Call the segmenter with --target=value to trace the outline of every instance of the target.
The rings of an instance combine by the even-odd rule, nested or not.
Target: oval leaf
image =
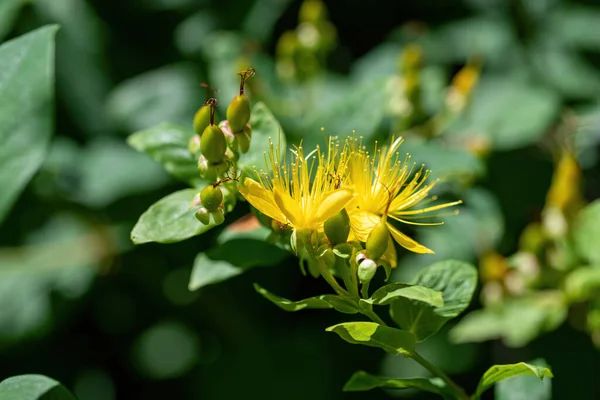
[[[388,353],[408,355],[414,350],[416,343],[416,338],[412,333],[394,328],[385,326],[372,322],[347,322],[328,327],[325,331],[335,332],[343,339],[350,343],[382,348]]]
[[[57,26],[44,27],[0,45],[0,129],[0,188],[0,221],[4,218],[9,209],[44,160],[52,130],[52,114],[54,98],[53,90],[54,72],[54,39]]]
[[[211,250],[206,253],[199,253],[195,259],[189,284],[189,290],[196,290],[207,285],[217,283],[239,275],[249,269],[259,266],[268,266],[277,265],[289,255],[289,253],[276,246],[257,239],[245,238],[238,238],[222,243],[215,249]]]
[[[397,379],[393,378],[386,378],[375,376],[363,371],[356,371],[345,385],[343,389],[345,391],[367,391],[375,388],[398,389],[418,389],[438,394],[443,396],[444,395],[442,391],[445,386],[444,382],[439,378],[433,378],[429,379],[421,378]]]
[[[333,308],[343,313],[351,314],[355,314],[359,311],[354,305],[341,297],[336,295],[322,295],[298,301],[292,301],[275,295],[269,292],[257,284],[254,285],[255,290],[276,305],[286,311],[298,311],[304,309],[326,309]]]
[[[278,143],[282,151],[286,146],[285,135],[278,121],[264,103],[258,102],[252,108],[250,123],[252,130],[252,134],[251,145],[248,153],[244,154],[240,157],[239,164],[242,168],[262,167],[264,164],[264,153],[269,151],[269,139],[272,139],[274,143]]]
[[[429,304],[434,307],[441,307],[445,304],[441,292],[422,286],[402,284],[403,283],[393,283],[384,286],[374,292],[371,298],[365,301],[375,305],[386,305],[391,303],[395,300],[400,297],[413,300],[417,300],[421,302]]]
[[[541,381],[545,377],[552,378],[553,375],[550,369],[545,367],[537,366],[522,362],[517,364],[497,365],[493,366],[485,372],[478,385],[476,392],[474,396],[477,398],[486,390],[494,384],[498,382],[515,376],[524,375],[532,375],[537,376]]]
[[[45,399],[60,400],[76,400],[76,398],[63,386],[57,381],[42,375],[21,375],[8,378],[0,383],[0,398],[14,400],[41,400]]]
[[[551,400],[552,396],[552,385],[551,380],[547,379],[540,383],[536,376],[526,375],[521,375],[499,382],[495,385],[494,396],[495,400]],[[532,364],[544,367],[549,367],[543,359],[537,359],[531,362]]]
[[[598,246],[598,239],[600,236],[600,200],[596,200],[588,205],[578,213],[573,230],[573,236],[578,255],[592,263],[600,263],[600,246]]]
[[[412,332],[421,341],[434,334],[450,319],[454,318],[466,309],[473,295],[477,282],[477,271],[471,264],[453,260],[448,260],[433,264],[420,272],[413,283],[442,293],[443,301],[443,306],[435,308],[429,303],[402,297],[397,298],[391,305],[390,312],[393,319],[402,329]]]
[[[209,230],[215,226],[214,224],[205,225],[198,221],[194,215],[194,210],[189,208],[190,203],[198,190],[190,189],[185,189],[173,193],[163,198],[154,204],[145,212],[141,216],[131,232],[131,239],[134,244],[141,244],[150,242],[167,243],[178,242],[200,234]]]
[[[200,186],[203,181],[199,175],[197,167],[197,159],[192,155],[188,149],[188,143],[194,132],[189,128],[174,124],[164,123],[154,127],[137,132],[129,136],[127,141],[130,146],[139,151],[148,154],[153,160],[162,164],[166,171],[177,178],[190,183],[195,186]]]

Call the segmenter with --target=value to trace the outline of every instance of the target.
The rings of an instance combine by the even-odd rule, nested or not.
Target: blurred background
[[[254,268],[237,277],[189,292],[188,283],[196,254],[214,247],[222,228],[176,244],[133,245],[128,236],[140,214],[163,196],[187,186],[170,177],[157,162],[127,146],[126,136],[166,121],[188,125],[206,97],[201,81],[218,88],[224,105],[237,93],[237,71],[252,65],[258,73],[249,83],[251,102],[264,101],[281,123],[289,142],[320,143],[324,133],[349,134],[353,129],[370,141],[401,132],[408,138],[402,148],[443,178],[441,195],[466,201],[460,215],[448,219],[443,227],[411,230],[424,244],[436,250],[435,256],[403,255],[395,278],[408,280],[422,267],[440,259],[459,258],[479,265],[483,282],[470,311],[522,295],[523,281],[506,280],[506,258],[524,249],[522,232],[533,223],[547,224],[544,212],[552,205],[551,186],[575,199],[560,209],[563,220],[570,221],[569,206],[593,201],[600,192],[597,143],[600,138],[600,3],[593,0],[423,0],[418,2],[262,0],[0,0],[0,41],[5,41],[49,23],[57,23],[55,131],[46,159],[0,226],[0,379],[23,373],[43,373],[64,383],[80,400],[149,399],[282,399],[432,398],[423,393],[375,390],[368,393],[342,393],[344,382],[358,369],[398,378],[425,374],[416,363],[366,347],[352,346],[323,331],[345,317],[328,310],[309,310],[291,314],[274,307],[252,289],[253,281],[289,299],[299,299],[330,291],[324,282],[302,276],[293,257],[284,257],[280,265]],[[489,365],[543,359],[553,368],[552,398],[600,399],[600,384],[595,377],[600,360],[600,323],[582,322],[579,309],[592,312],[599,304],[591,302],[567,310],[552,304],[541,313],[511,314],[513,321],[482,333],[449,335],[450,326],[422,345],[422,353],[471,391]],[[568,174],[559,175],[557,167],[564,158],[576,161]],[[228,217],[229,223],[249,212],[245,204]],[[518,329],[532,320],[544,320],[525,333]],[[554,288],[557,280],[546,280],[535,289]]]

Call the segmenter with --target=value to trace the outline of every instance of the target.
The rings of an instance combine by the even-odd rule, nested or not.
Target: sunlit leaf
[[[581,257],[592,263],[600,263],[600,246],[598,246],[598,239],[600,236],[600,200],[596,200],[588,205],[580,211],[576,218],[573,229],[573,236],[576,250]]]
[[[386,378],[375,376],[363,371],[356,371],[347,382],[342,390],[347,391],[367,391],[375,388],[394,389],[417,389],[430,392],[444,396],[443,389],[445,386],[444,382],[439,378],[433,378],[429,379],[423,378],[410,378],[406,379],[392,378]]]
[[[447,321],[459,315],[469,305],[477,284],[477,270],[471,265],[460,261],[449,260],[436,263],[419,272],[413,284],[426,287],[442,293],[443,301],[443,306],[435,308],[424,302],[400,297],[391,304],[390,311],[392,318],[402,329],[412,332],[420,342],[437,332]]]
[[[57,381],[42,375],[35,375],[20,375],[11,377],[6,379],[0,383],[0,398],[14,400],[76,400],[76,398],[62,385]]]
[[[549,378],[553,377],[552,373],[549,368],[532,365],[522,362],[521,363],[504,365],[496,365],[487,370],[484,374],[479,383],[474,397],[477,398],[490,387],[496,383],[509,378],[521,375],[532,375],[537,376],[541,381],[545,377]]]
[[[248,153],[242,155],[239,162],[241,167],[250,168],[256,167],[258,169],[264,168],[265,161],[264,154],[269,152],[269,139],[272,140],[275,146],[279,145],[281,151],[285,151],[286,147],[286,138],[280,124],[264,103],[258,102],[252,108],[250,123],[252,130],[252,136],[251,145]]]
[[[163,165],[166,171],[175,177],[190,183],[195,186],[200,186],[203,181],[199,176],[197,161],[192,155],[188,149],[188,143],[194,133],[191,127],[187,128],[183,126],[167,123],[163,123],[154,127],[139,131],[129,136],[127,140],[129,145],[139,151],[147,154],[155,161]]]
[[[199,253],[196,257],[189,283],[189,290],[196,290],[207,285],[224,281],[240,274],[252,268],[262,266],[270,266],[277,265],[288,256],[287,252],[274,245],[267,243],[262,240],[247,238],[235,238],[219,244],[218,247],[205,253]]]
[[[494,397],[497,400],[551,400],[552,396],[552,381],[549,379],[544,379],[541,383],[537,376],[527,375],[520,375],[496,383]],[[549,367],[543,359],[537,359],[528,364],[535,365],[539,367]]]
[[[54,37],[57,30],[56,26],[47,26],[0,45],[0,113],[0,184],[0,222],[4,218],[9,209],[42,162],[46,153],[52,129],[51,118],[53,107],[54,51]]]
[[[413,300],[417,300],[423,303],[429,304],[434,307],[442,307],[444,303],[441,292],[426,287],[409,285],[400,283],[391,283],[380,288],[374,292],[370,299],[366,300],[368,302],[375,305],[386,305],[391,303],[400,297]]]
[[[194,217],[195,210],[190,208],[190,204],[197,192],[195,189],[185,189],[173,193],[161,199],[148,208],[148,210],[142,214],[131,232],[131,240],[136,244],[141,244],[150,242],[169,243],[178,242],[200,234],[209,230],[215,226],[212,222],[207,225],[203,224]]]
[[[414,350],[416,343],[416,338],[412,333],[394,328],[389,327],[372,322],[348,322],[338,324],[327,328],[328,331],[337,333],[341,338],[350,343],[355,344],[360,344],[368,346],[381,348],[387,352],[393,354],[399,354],[408,355]]]

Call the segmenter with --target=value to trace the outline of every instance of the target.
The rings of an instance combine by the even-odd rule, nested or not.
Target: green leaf
[[[328,309],[333,308],[340,312],[348,314],[355,314],[359,311],[352,303],[337,295],[322,295],[298,301],[293,301],[274,295],[258,285],[259,284],[253,284],[256,291],[279,307],[286,311],[298,311],[304,309]]]
[[[484,374],[479,383],[474,397],[477,398],[490,387],[496,383],[509,378],[522,375],[532,375],[537,376],[541,381],[545,377],[552,378],[553,375],[549,368],[537,366],[522,362],[516,364],[496,365],[487,370]]]
[[[0,105],[0,178],[0,222],[6,214],[32,176],[40,166],[46,154],[52,129],[54,62],[54,39],[57,26],[47,26],[0,45]]]
[[[162,164],[166,171],[177,178],[190,183],[194,186],[201,186],[203,181],[199,175],[196,158],[192,155],[188,149],[188,143],[190,139],[194,134],[193,129],[182,126],[168,123],[163,123],[154,127],[137,132],[128,137],[127,141],[130,146],[141,152],[147,153],[153,160]]]
[[[42,375],[32,375],[20,375],[11,377],[6,379],[0,383],[0,398],[14,400],[77,400],[63,385],[61,385],[58,381]]]
[[[264,152],[269,153],[269,139],[271,139],[275,145],[279,144],[280,150],[285,151],[286,145],[285,135],[278,121],[264,103],[258,102],[252,108],[250,123],[252,130],[251,146],[248,152],[240,157],[239,164],[242,168],[250,169],[256,166],[259,169],[264,167]]]
[[[580,256],[591,263],[595,263],[600,264],[600,246],[598,246],[598,239],[600,236],[600,200],[596,200],[588,205],[580,211],[576,218],[573,229],[573,237],[576,250]]]
[[[567,275],[564,284],[564,288],[565,294],[570,301],[579,302],[595,298],[600,292],[600,267],[585,267],[576,269]]]
[[[387,352],[393,354],[401,354],[406,356],[414,350],[416,343],[416,338],[412,333],[402,330],[385,326],[372,322],[348,322],[338,324],[327,328],[326,331],[337,333],[341,338],[350,343],[355,344],[360,344],[368,346],[381,348]]]
[[[423,378],[410,378],[406,379],[386,378],[375,376],[363,371],[356,371],[347,382],[342,390],[347,391],[367,391],[375,388],[396,389],[418,389],[430,392],[444,396],[442,389],[444,388],[444,382],[439,378],[433,378],[429,379]]]
[[[190,290],[196,290],[207,285],[217,283],[228,279],[238,275],[252,268],[260,266],[270,266],[277,265],[287,257],[289,253],[272,244],[266,242],[262,240],[247,238],[235,238],[219,244],[217,248],[204,253],[199,253],[196,257],[190,278],[189,287]]]
[[[107,102],[107,111],[114,121],[125,130],[129,132],[147,128],[167,121],[175,123],[192,125],[193,116],[196,111],[203,103],[204,91],[198,83],[202,81],[194,65],[186,63],[168,65],[142,74],[123,82],[110,93]]]
[[[470,302],[477,284],[477,270],[471,265],[457,260],[448,260],[436,263],[422,270],[417,276],[413,284],[429,288],[442,293],[443,301],[443,306],[435,308],[425,302],[403,298],[399,298],[393,302],[390,308],[392,319],[403,329],[411,332],[421,341],[434,334],[449,320],[457,316],[466,309]]]
[[[198,221],[194,216],[195,210],[189,208],[191,202],[197,192],[195,189],[185,189],[173,193],[163,198],[149,207],[147,211],[142,214],[131,232],[131,239],[134,244],[141,244],[150,242],[167,243],[179,242],[207,231],[214,227],[212,223],[205,225]]]
[[[14,23],[17,18],[19,12],[24,3],[22,0],[3,0],[0,4],[0,40],[9,33]]]
[[[455,343],[476,342],[502,338],[504,343],[510,347],[522,347],[545,331],[553,330],[563,323],[567,316],[568,308],[562,294],[557,292],[540,292],[534,296],[518,299],[508,300],[492,308],[486,308],[474,311],[465,316],[450,332],[450,340]]]
[[[498,382],[495,386],[495,394],[494,398],[497,400],[551,400],[552,396],[552,385],[551,380],[547,379],[540,382],[536,376],[526,375],[520,375],[507,380]],[[536,359],[530,363],[543,367],[548,367],[547,363],[542,359]]]
[[[394,283],[383,286],[374,292],[370,299],[364,300],[375,305],[386,305],[391,303],[400,297],[413,300],[417,300],[421,302],[429,304],[434,307],[441,307],[445,304],[441,292],[431,289],[427,287],[403,284],[404,283]]]

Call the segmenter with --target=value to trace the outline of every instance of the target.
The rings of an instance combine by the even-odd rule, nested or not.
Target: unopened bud
[[[250,119],[250,112],[251,114],[250,104],[248,98],[245,94],[240,94],[234,98],[228,107],[226,114],[227,119],[231,128],[232,132],[241,132]]]
[[[189,209],[196,207],[201,206],[201,202],[200,193],[197,193],[194,197],[190,204]]]
[[[208,185],[200,192],[200,196],[202,204],[208,211],[213,211],[217,210],[220,206],[223,200],[223,194],[221,190],[218,186]]]
[[[388,246],[389,242],[389,230],[387,226],[385,221],[382,221],[375,225],[375,226],[367,238],[366,247],[368,257],[375,260],[379,259],[385,252]]]
[[[362,283],[370,282],[375,275],[377,269],[377,265],[372,259],[366,258],[359,264],[357,274],[360,281]]]
[[[200,145],[200,151],[209,163],[221,163],[224,159],[227,146],[224,134],[218,126],[214,125],[207,126],[202,135]]]
[[[327,238],[332,245],[336,245],[347,241],[350,230],[350,220],[347,211],[343,208],[339,213],[328,219],[324,224],[324,231]]]
[[[203,207],[201,207],[195,212],[195,216],[198,221],[205,225],[208,225],[210,221],[209,213],[207,209]]]
[[[210,121],[211,107],[210,105],[205,105],[199,108],[194,117],[193,124],[195,132],[199,135],[202,135],[206,127],[210,125]]]
[[[234,149],[237,149],[240,153],[245,153],[249,150],[250,146],[252,131],[249,125],[245,125],[243,132],[236,132],[234,138]]]

